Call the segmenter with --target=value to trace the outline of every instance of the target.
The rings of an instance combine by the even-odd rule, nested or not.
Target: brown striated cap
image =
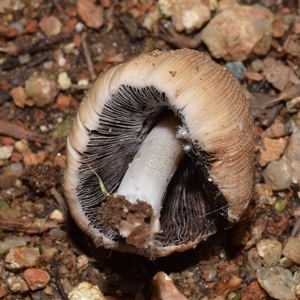
[[[83,231],[92,238],[96,245],[121,251],[156,257],[168,255],[175,251],[183,251],[195,246],[214,232],[214,213],[219,212],[230,221],[238,221],[252,196],[253,176],[254,135],[250,109],[241,87],[236,79],[223,68],[204,55],[194,50],[183,49],[169,52],[156,51],[143,55],[111,69],[99,77],[81,104],[67,141],[67,167],[64,179],[65,193],[72,217]],[[182,144],[185,155],[167,188],[160,213],[160,225],[161,231],[156,233],[151,245],[139,248],[127,243],[114,227],[103,223],[99,218],[99,213],[106,198],[99,186],[99,181],[94,171],[100,176],[106,188],[110,194],[116,193],[124,175],[149,132],[164,115],[167,110],[171,110],[175,116],[180,118],[181,125],[177,130],[177,136]]]

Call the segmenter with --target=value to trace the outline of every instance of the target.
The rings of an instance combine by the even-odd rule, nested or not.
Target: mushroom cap
[[[80,189],[81,173],[82,164],[86,163],[83,157],[88,158],[88,146],[92,141],[91,133],[97,130],[102,116],[107,106],[122,87],[130,87],[138,91],[146,87],[154,87],[168,101],[164,105],[180,116],[184,127],[188,129],[189,137],[201,152],[208,154],[209,160],[206,167],[208,176],[208,181],[213,183],[226,201],[227,206],[225,217],[231,222],[239,220],[251,197],[253,185],[253,169],[254,135],[252,120],[249,106],[239,82],[222,67],[215,63],[205,55],[193,50],[183,49],[174,51],[156,51],[138,56],[130,61],[112,68],[99,77],[81,103],[67,140],[67,168],[65,172],[64,183],[65,193],[72,217],[83,231],[92,238],[96,245],[123,251],[139,253],[139,249],[135,250],[117,241],[113,241],[107,236],[103,234],[87,214],[78,193]],[[159,256],[167,255],[175,251],[183,251],[194,246],[209,235],[203,234],[203,236],[178,246],[161,247],[154,255]]]

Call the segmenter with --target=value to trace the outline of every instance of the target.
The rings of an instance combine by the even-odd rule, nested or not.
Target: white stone
[[[257,270],[257,278],[259,283],[270,296],[276,299],[288,300],[292,300],[296,299],[294,289],[294,281],[293,276],[290,270],[285,269],[282,267],[277,266],[275,267],[263,267]]]
[[[9,145],[5,146],[0,146],[0,159],[9,159],[11,156],[13,150],[13,146]]]
[[[82,282],[71,291],[68,295],[69,300],[84,300],[88,299],[99,300],[105,300],[105,298],[103,294],[100,290],[98,286],[93,286],[91,283],[87,282]]]

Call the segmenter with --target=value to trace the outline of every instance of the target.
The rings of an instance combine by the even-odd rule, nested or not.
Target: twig
[[[45,137],[43,135],[37,134],[28,129],[28,130],[22,127],[3,120],[0,120],[0,134],[12,137],[18,139],[23,139],[27,140],[41,143],[45,144],[49,144],[52,142],[49,140]]]
[[[92,81],[94,81],[96,79],[96,75],[94,69],[91,57],[88,46],[86,40],[86,32],[83,32],[81,36],[83,50],[89,72],[91,80]]]
[[[13,42],[7,43],[7,47],[0,47],[0,52],[4,52],[12,56],[17,56],[23,53],[28,53],[32,55],[36,53],[39,53],[43,51],[47,51],[51,49],[54,45],[60,42],[71,38],[71,35],[67,34],[62,34],[60,35],[48,38],[41,39],[32,44],[32,40],[26,41],[21,42],[23,43],[11,43]]]
[[[27,64],[27,68],[28,66],[29,68],[37,66],[48,59],[49,59],[49,58],[51,55],[51,53],[48,53],[38,58],[31,61]]]
[[[54,188],[51,188],[50,191],[53,196],[63,211],[64,217],[68,216],[67,215],[68,209],[64,200],[60,193]]]
[[[5,219],[0,217],[0,228],[5,231],[10,231],[21,232],[30,234],[34,234],[41,233],[53,228],[58,227],[58,226],[55,222],[46,220],[47,219],[33,219],[35,220],[29,219]]]
[[[64,291],[62,284],[61,284],[58,276],[56,276],[55,284],[60,295],[63,300],[67,300],[69,299]]]

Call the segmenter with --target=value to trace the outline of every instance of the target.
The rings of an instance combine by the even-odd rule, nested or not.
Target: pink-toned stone
[[[11,97],[12,96],[14,103],[17,107],[24,108],[26,101],[27,96],[25,90],[22,86],[18,86],[18,87],[13,88],[10,93]]]
[[[7,278],[7,282],[10,290],[16,293],[19,292],[25,292],[29,290],[29,289],[26,283],[22,277],[18,275],[16,276],[11,276]]]
[[[44,16],[39,23],[39,26],[44,33],[47,37],[55,36],[61,33],[62,27],[63,26],[59,19],[57,17],[53,16]]]
[[[31,269],[26,269],[23,274],[23,278],[24,278],[28,285],[31,290],[36,290],[42,288],[43,288],[47,285],[50,280],[50,276],[49,276],[48,272],[45,271],[41,269],[35,268],[29,268]]]
[[[257,281],[252,281],[246,288],[243,292],[241,300],[264,300],[266,297],[265,293]]]
[[[187,300],[187,299],[177,288],[174,284],[172,279],[166,274],[163,272],[158,272],[153,278],[151,284],[152,282],[152,285],[151,300],[175,300],[173,299],[180,300]]]
[[[212,55],[217,58],[223,58],[226,60],[238,60],[242,61],[248,58],[250,54],[263,55],[267,53],[271,47],[272,37],[272,30],[273,14],[268,9],[258,5],[251,6],[239,5],[233,5],[216,15],[202,31],[202,39],[209,49]]]
[[[225,297],[231,292],[234,291],[240,287],[242,280],[238,277],[234,275],[230,276],[225,276],[220,279],[217,283],[216,287],[216,291],[217,295],[221,295]]]
[[[272,25],[273,35],[274,38],[281,38],[284,34],[286,29],[286,25],[284,24],[284,20],[282,19],[278,20],[275,20]]]
[[[19,34],[19,31],[15,28],[11,28],[4,25],[0,23],[0,37],[14,38],[15,37]]]
[[[25,85],[25,89],[27,96],[27,98],[31,99],[36,106],[40,107],[44,107],[44,106],[54,102],[55,98],[57,94],[57,86],[56,81],[51,75],[45,74],[36,74],[31,76],[26,80]]]
[[[298,237],[289,237],[283,249],[282,254],[297,264],[300,264],[300,250],[299,252],[300,246],[300,238]]]
[[[57,108],[61,111],[65,111],[69,106],[72,99],[72,96],[70,95],[59,94],[56,100],[56,102]]]
[[[20,247],[18,248],[16,247],[11,249],[8,253],[5,258],[5,267],[10,270],[14,271],[26,268],[35,266],[40,255],[38,248],[26,247]]]
[[[24,152],[23,161],[25,166],[31,165],[35,165],[38,164],[43,163],[46,157],[46,152],[44,151],[39,151],[36,153],[34,153],[30,150],[28,150],[25,154]]]
[[[292,182],[296,184],[300,184],[300,158],[299,154],[300,140],[300,131],[295,131],[290,137],[288,145],[283,156],[277,161],[272,161],[263,172],[263,176],[267,184],[274,190],[281,190],[289,188]]]
[[[102,26],[104,22],[103,15],[103,9],[101,6],[97,5],[90,1],[77,1],[77,10],[78,14],[86,25],[87,26],[91,28],[98,29]]]
[[[285,139],[281,138],[277,139],[273,139],[265,137],[262,142],[263,142],[263,146],[261,147],[260,148],[260,161],[259,161],[261,166],[265,166],[269,162],[278,160],[284,151],[286,146],[287,142]]]
[[[287,133],[285,129],[285,125],[282,123],[275,123],[273,124],[263,132],[263,136],[265,137],[272,138],[278,138],[283,136],[287,134]]]
[[[7,292],[6,286],[4,284],[0,284],[0,298],[2,298],[6,296]]]
[[[291,173],[291,169],[289,165],[284,159],[279,159],[281,160],[270,162],[266,168],[264,169],[262,174],[267,185],[271,187],[274,191],[288,189],[292,182]]]
[[[245,72],[243,74],[245,78],[253,81],[259,81],[263,80],[264,76],[263,78],[263,75],[257,72],[249,71]]]
[[[30,19],[26,25],[25,28],[25,32],[30,34],[32,33],[36,33],[38,29],[38,25],[36,21],[32,19]]]

